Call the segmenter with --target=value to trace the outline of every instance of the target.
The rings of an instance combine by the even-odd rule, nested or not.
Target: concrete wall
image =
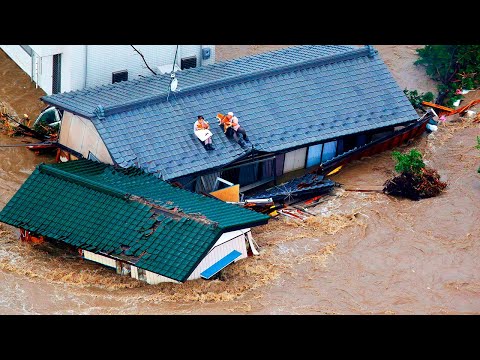
[[[64,145],[82,154],[87,159],[90,151],[99,161],[109,164],[113,164],[113,161],[104,143],[93,124],[90,120],[84,118],[65,111],[62,120],[60,132],[59,142]]]

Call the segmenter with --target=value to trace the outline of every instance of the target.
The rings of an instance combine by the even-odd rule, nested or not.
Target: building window
[[[61,92],[61,54],[55,54],[57,55],[53,55],[53,60],[52,79],[52,94],[56,94]]]

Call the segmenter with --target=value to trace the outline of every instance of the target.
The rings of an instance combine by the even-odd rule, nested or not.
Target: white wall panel
[[[305,166],[306,156],[307,152],[307,148],[302,148],[286,153],[285,156],[284,169],[284,173],[290,172],[295,170],[304,168]]]
[[[93,261],[113,268],[116,268],[116,261],[113,259],[97,254],[84,250],[83,251],[83,256],[85,259]]]
[[[87,158],[90,151],[91,153],[102,162],[110,164],[114,164],[104,143],[93,124],[90,120],[84,118],[65,111],[62,118],[62,122],[59,141],[62,144],[80,153]]]
[[[188,280],[199,279],[201,273],[234,250],[240,251],[242,255],[235,260],[235,262],[239,260],[247,257],[247,253],[245,237],[244,233],[241,231],[222,234],[226,236],[226,237],[220,238],[215,245],[199,264],[189,277]],[[230,240],[225,241],[227,237]]]

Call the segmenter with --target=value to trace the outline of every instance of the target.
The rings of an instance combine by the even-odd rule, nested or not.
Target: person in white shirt
[[[197,120],[194,124],[194,132],[196,132],[200,130],[208,130],[210,127],[208,122],[204,120],[204,116],[199,115],[198,117],[197,115]],[[212,138],[210,135],[204,142],[205,148],[208,150],[214,150],[214,148],[212,144]]]
[[[233,130],[234,130],[233,136],[235,140],[235,141],[239,142],[240,138],[239,138],[238,134],[242,134],[243,136],[243,140],[247,142],[249,141],[246,132],[244,128],[240,126],[238,118],[234,116],[233,112],[229,112],[228,115],[230,117],[230,121],[232,125]]]

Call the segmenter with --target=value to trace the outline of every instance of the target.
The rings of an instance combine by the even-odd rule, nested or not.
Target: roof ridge
[[[149,206],[151,209],[151,211],[158,215],[162,215],[173,219],[178,221],[184,219],[188,219],[207,226],[219,227],[218,223],[206,217],[205,215],[196,213],[188,213],[184,212],[184,210],[177,206],[173,209],[169,209],[153,202],[148,198],[143,196],[133,195],[133,194],[128,197],[129,200],[133,201]]]
[[[236,75],[192,85],[175,92],[175,98],[193,94],[199,91],[204,91],[214,87],[223,86],[240,81],[246,81],[272,74],[277,74],[291,71],[292,70],[299,70],[317,65],[324,65],[334,63],[341,61],[350,60],[365,56],[372,57],[372,51],[366,46],[364,47],[355,49],[335,54],[283,65],[276,67],[258,70],[249,73]],[[162,102],[167,99],[169,93],[165,93],[157,94],[129,101],[122,104],[105,107],[101,106],[102,115],[107,116],[123,112],[133,107],[137,107],[142,105],[146,105],[150,102]],[[89,114],[88,117],[92,117],[97,114]]]
[[[61,179],[66,180],[81,186],[86,187],[91,189],[108,195],[127,200],[130,195],[124,192],[107,185],[101,184],[95,181],[81,177],[70,172],[60,169],[48,164],[42,163],[37,166],[37,169],[41,172]]]

